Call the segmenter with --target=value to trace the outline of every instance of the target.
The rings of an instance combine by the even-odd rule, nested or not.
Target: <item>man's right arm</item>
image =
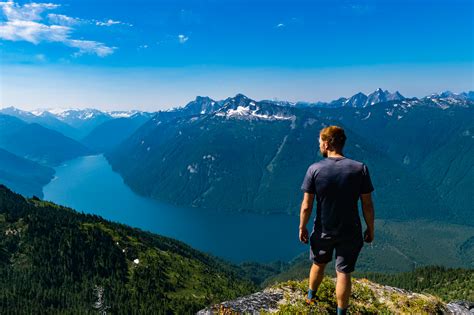
[[[364,239],[367,243],[371,243],[373,241],[374,237],[374,208],[372,200],[371,193],[367,193],[365,194],[361,194],[360,197],[362,204],[362,208],[363,214],[367,227],[367,229],[364,234]]]

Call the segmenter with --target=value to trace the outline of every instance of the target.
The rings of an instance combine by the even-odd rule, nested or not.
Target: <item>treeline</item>
[[[85,314],[103,311],[120,314],[152,313],[156,314],[179,313],[192,313],[211,304],[248,294],[256,289],[254,284],[240,275],[241,271],[238,267],[196,250],[178,241],[107,221],[98,216],[81,214],[69,209],[35,199],[26,199],[10,191],[4,186],[0,185],[0,293],[0,313],[66,313]]]
[[[440,297],[447,302],[455,300],[461,300],[474,301],[474,269],[452,268],[447,268],[439,266],[429,266],[417,268],[413,271],[409,272],[389,274],[375,273],[359,273],[355,277],[364,277],[378,283],[401,288],[416,292],[423,292],[432,294]]]

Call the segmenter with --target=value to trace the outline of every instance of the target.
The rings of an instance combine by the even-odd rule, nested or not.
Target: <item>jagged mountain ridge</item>
[[[417,121],[423,124],[427,123],[436,130],[436,125],[429,122],[433,114],[447,129],[469,128],[470,121],[465,119],[472,110],[472,102],[447,99],[412,99],[394,100],[363,108],[340,107],[334,108],[284,106],[271,101],[255,101],[239,93],[236,97],[213,103],[213,108],[201,113],[203,106],[196,105],[197,99],[192,103],[193,110],[188,107],[158,114],[115,150],[106,156],[114,169],[120,173],[128,185],[141,194],[188,206],[209,207],[245,211],[296,213],[300,197],[299,186],[306,167],[317,158],[316,136],[322,127],[331,124],[340,124],[347,128],[350,140],[347,147],[347,156],[366,161],[374,170],[374,176],[378,189],[375,194],[383,214],[391,218],[423,216],[429,218],[463,217],[467,210],[462,209],[456,213],[446,208],[452,200],[461,195],[470,196],[461,190],[451,196],[443,201],[431,183],[431,178],[421,173],[416,157],[430,152],[430,146],[420,146],[421,152],[416,150],[411,162],[399,157],[410,137],[397,139],[397,124],[402,123],[413,132]],[[387,129],[381,141],[374,141],[374,130]],[[441,137],[428,143],[438,146],[447,138]],[[454,114],[461,119],[456,125],[450,117]],[[468,184],[473,178],[469,175],[464,177]],[[383,142],[394,143],[391,149]],[[419,140],[415,138],[410,144],[415,145]],[[212,100],[207,98],[205,104],[212,104]],[[433,132],[434,138],[440,133]],[[407,199],[407,194],[414,197]]]
[[[436,93],[420,98],[413,97],[411,98],[407,98],[400,94],[400,92],[396,91],[392,93],[387,90],[383,90],[379,87],[377,90],[367,95],[361,92],[359,92],[350,97],[341,97],[335,100],[328,102],[306,102],[300,101],[300,102],[274,101],[269,101],[281,106],[285,106],[303,108],[307,107],[328,108],[351,107],[355,107],[360,108],[375,105],[383,102],[409,100],[413,101],[420,100],[425,100],[431,98],[437,99],[445,103],[454,103],[458,100],[465,101],[474,101],[474,91],[464,92],[458,93],[458,94],[447,91],[440,93]]]

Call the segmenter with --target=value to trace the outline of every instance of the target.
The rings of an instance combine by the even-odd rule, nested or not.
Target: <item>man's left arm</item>
[[[299,237],[300,241],[304,243],[308,243],[309,238],[308,235],[308,231],[306,227],[307,224],[311,216],[313,205],[315,195],[311,193],[305,192],[301,206],[300,215]]]

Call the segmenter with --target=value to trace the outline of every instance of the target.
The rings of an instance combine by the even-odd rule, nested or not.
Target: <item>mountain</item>
[[[217,102],[208,97],[197,96],[195,100],[190,102],[182,109],[177,109],[184,115],[185,115],[208,114],[217,110],[222,106],[222,102]]]
[[[0,148],[0,183],[7,185],[13,190],[24,195],[29,196],[35,195],[39,197],[43,197],[42,187],[48,183],[53,178],[54,170],[48,167],[42,166],[34,162],[17,156],[7,151]]]
[[[345,106],[354,107],[364,107],[367,101],[368,97],[363,93],[360,92],[354,95],[343,103]]]
[[[81,144],[74,140],[63,135],[56,131],[44,127],[36,123],[27,123],[15,117],[6,115],[0,114],[0,147],[14,154],[34,161],[44,165],[54,166],[64,161],[80,156],[88,154],[89,150]]]
[[[268,101],[257,102],[241,95],[224,100],[218,110],[209,114],[179,117],[176,113],[173,119],[163,120],[157,115],[114,150],[106,155],[113,168],[121,174],[128,185],[138,193],[177,204],[226,210],[253,211],[263,213],[284,212],[298,214],[301,195],[299,188],[306,169],[317,157],[316,135],[322,127],[339,122],[337,117],[324,117],[323,113],[335,113],[335,109],[305,109],[275,105]],[[416,172],[408,172],[388,155],[348,128],[349,140],[346,150],[349,157],[365,161],[370,168],[374,167],[373,178],[377,190],[375,194],[385,218],[398,218],[441,215],[445,211],[437,206],[439,199],[434,192],[420,182]],[[407,199],[405,194],[415,192],[429,202],[422,204],[414,197]],[[398,180],[386,181],[387,176],[391,176]],[[417,209],[416,215],[409,209]]]
[[[453,103],[449,100],[413,99],[394,100],[361,108],[346,107],[332,108],[283,106],[270,101],[257,102],[240,94],[217,103],[221,105],[216,111],[201,115],[196,109],[188,116],[186,107],[158,115],[138,129],[134,134],[106,156],[114,169],[122,175],[126,183],[138,193],[177,204],[226,210],[253,211],[263,213],[283,212],[298,214],[301,195],[299,188],[306,169],[317,157],[317,135],[323,126],[337,124],[345,127],[349,139],[345,151],[346,156],[366,163],[369,167],[376,190],[374,196],[378,206],[378,217],[390,219],[424,218],[466,223],[473,197],[465,189],[473,186],[472,165],[467,157],[472,155],[472,102]],[[463,148],[463,155],[456,156],[456,147]],[[415,136],[423,131],[423,140]],[[454,158],[456,163],[449,163]],[[438,163],[444,159],[446,163]]]
[[[107,113],[101,111],[96,109],[69,109],[65,110],[61,109],[57,109],[53,110],[49,110],[48,112],[53,115],[59,120],[67,124],[77,130],[77,139],[81,139],[91,132],[94,128],[107,121],[113,119],[113,117]]]
[[[0,109],[0,114],[2,114],[16,117],[28,123],[36,123],[45,127],[49,129],[54,130],[76,140],[78,139],[79,130],[65,123],[60,120],[54,115],[47,111],[35,111],[31,112],[18,109],[14,107],[8,107],[6,108]]]
[[[118,143],[131,134],[137,127],[155,114],[135,110],[125,111],[102,111],[95,109],[55,109],[26,111],[18,109],[14,107],[0,108],[0,114],[2,114],[16,117],[28,123],[36,123],[47,128],[63,134],[68,137],[87,145],[92,149],[98,151],[102,151]]]
[[[119,116],[114,119],[106,121],[96,127],[85,137],[80,141],[88,147],[98,152],[104,152],[111,149],[127,138],[137,130],[142,125],[151,118],[152,114],[139,112],[129,117],[123,117]]]
[[[474,227],[433,220],[387,220],[375,219],[375,241],[371,244],[365,244],[357,260],[356,273],[364,275],[368,273],[387,274],[394,274],[410,272],[418,268],[435,265],[452,268],[460,268],[468,270],[474,269]],[[263,282],[263,286],[271,283],[295,279],[302,279],[308,276],[310,260],[309,261],[309,249],[295,257],[276,272],[269,274]],[[441,251],[444,255],[438,255]]]
[[[454,93],[450,91],[445,91],[441,93],[435,93],[430,96],[431,97],[448,99],[467,100],[474,100],[474,91],[464,92],[458,93]]]
[[[342,107],[349,107],[360,108],[370,106],[381,103],[394,100],[401,100],[406,99],[398,91],[391,93],[386,90],[384,91],[380,88],[368,95],[361,92],[357,93],[348,99],[344,98],[340,98],[337,100],[331,102],[325,106],[320,104],[319,107],[329,107],[333,108]]]
[[[474,187],[474,171],[472,162],[470,158],[474,153],[474,124],[471,118],[474,114],[474,102],[467,100],[460,100],[449,98],[428,97],[421,99],[409,99],[381,103],[375,106],[352,110],[336,109],[332,111],[322,111],[318,112],[327,119],[337,119],[339,124],[343,124],[368,141],[379,150],[390,156],[398,165],[402,166],[404,172],[410,172],[418,178],[419,184],[424,186],[440,199],[434,207],[445,213],[445,218],[453,222],[474,224],[474,220],[470,220],[474,200],[472,194],[466,192],[466,187]],[[402,200],[414,195],[414,190],[408,187]],[[429,201],[423,200],[417,208],[424,208],[424,203]],[[391,181],[400,180],[397,175]]]
[[[370,106],[376,104],[394,100],[402,100],[405,98],[397,91],[392,94],[386,90],[384,91],[380,88],[379,88],[374,92],[372,93],[367,96],[367,99],[363,107]]]
[[[395,100],[402,100],[406,98],[397,91],[391,94],[388,90],[384,91],[380,88],[368,95],[368,96],[361,92],[355,94],[349,98],[341,97],[337,99],[330,102],[318,102],[314,103],[308,102],[296,102],[274,101],[269,101],[275,104],[282,106],[294,107],[299,108],[328,108],[351,107],[355,107],[357,108],[370,106],[388,101]]]
[[[110,222],[94,215],[81,214],[71,209],[36,199],[26,199],[0,185],[0,283],[0,313],[35,313],[41,310],[46,313],[92,313],[103,312],[131,314],[136,313],[172,314],[194,312],[208,305],[250,293],[256,288],[252,283],[238,275],[241,271],[238,267],[192,248],[181,242],[120,224]]]

